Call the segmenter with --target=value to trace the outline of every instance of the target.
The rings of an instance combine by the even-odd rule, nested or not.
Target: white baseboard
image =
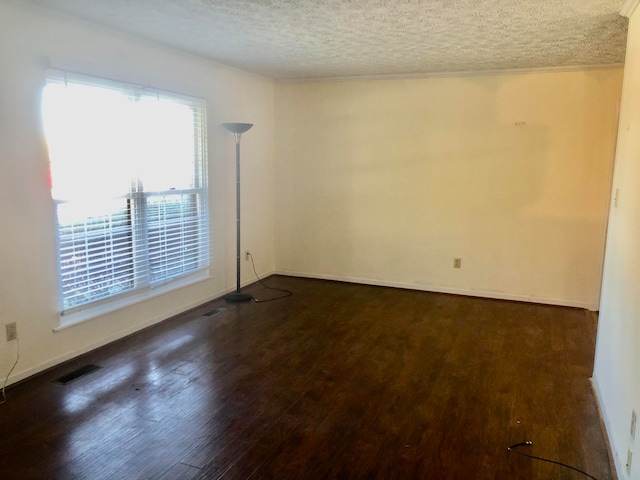
[[[597,305],[593,304],[545,298],[534,297],[479,290],[472,290],[432,285],[414,284],[335,275],[317,274],[312,274],[287,270],[278,270],[260,273],[260,278],[266,278],[274,274],[297,277],[330,280],[361,284],[443,293],[490,298],[583,308],[590,310],[597,310]],[[153,325],[198,306],[221,297],[235,289],[231,286],[200,299],[152,318],[140,324],[119,331],[92,343],[18,372],[9,377],[7,385],[11,384],[42,372],[48,369]],[[258,279],[252,278],[241,283],[242,287],[255,283]]]
[[[9,378],[7,382],[7,386],[30,377],[84,354],[118,340],[139,331],[168,319],[174,316],[219,298],[235,290],[235,287],[231,286],[199,299],[166,312],[161,315],[151,318],[141,323],[119,331],[97,341],[50,359],[46,361],[13,374]],[[241,282],[241,286],[244,287],[258,281],[254,278]],[[260,275],[261,278],[265,278],[273,274],[273,270]],[[69,327],[73,329],[73,325]]]
[[[184,312],[220,297],[234,290],[234,288],[229,288],[222,291],[216,292],[198,300],[174,309],[135,325],[119,331],[97,341],[50,359],[46,361],[18,372],[10,376],[6,386],[25,379],[84,354],[113,342]]]
[[[503,292],[498,292],[479,289],[467,289],[436,285],[398,282],[375,279],[352,277],[336,275],[320,274],[316,274],[286,270],[278,270],[274,273],[282,275],[297,277],[339,281],[351,283],[398,288],[405,289],[479,297],[505,300],[509,300],[551,305],[564,306],[582,308],[592,311],[597,311],[599,306],[595,303],[592,303],[559,299],[512,294]]]
[[[606,412],[602,407],[600,388],[596,378],[592,376],[591,383],[598,410],[601,420],[603,428],[603,432],[609,453],[610,462],[612,463],[612,470],[613,480],[626,479],[626,467],[623,461],[618,454],[611,441],[612,436],[611,433],[613,430],[612,426]]]

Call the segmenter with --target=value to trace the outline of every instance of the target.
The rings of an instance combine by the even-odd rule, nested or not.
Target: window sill
[[[204,269],[180,279],[125,296],[107,302],[92,306],[90,305],[83,309],[59,316],[59,325],[53,329],[54,333],[79,324],[133,305],[149,299],[157,297],[175,290],[195,284],[210,278],[209,269]]]

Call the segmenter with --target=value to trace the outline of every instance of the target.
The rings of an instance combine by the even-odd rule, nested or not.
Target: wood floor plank
[[[8,389],[8,402],[0,407],[0,464],[7,479],[224,479],[228,480],[301,479],[574,479],[577,473],[507,452],[507,446],[529,439],[535,443],[524,451],[580,467],[600,480],[613,478],[590,383],[595,345],[595,318],[577,309],[277,276],[267,282],[294,291],[293,297],[270,303],[225,304],[222,300],[214,301],[76,359]],[[103,368],[62,387],[51,381],[90,362]],[[247,289],[257,296],[264,293],[258,284]]]

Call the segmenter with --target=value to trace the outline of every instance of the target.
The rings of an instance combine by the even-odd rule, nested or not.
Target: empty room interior
[[[640,0],[455,0],[113,0],[0,0],[0,438],[2,479],[601,479],[640,480],[640,445],[635,429],[640,397]]]

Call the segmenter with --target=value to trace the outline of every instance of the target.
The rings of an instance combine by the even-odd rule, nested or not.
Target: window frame
[[[65,296],[62,277],[61,229],[58,207],[70,200],[55,198],[53,178],[51,182],[51,194],[54,210],[55,228],[58,308],[60,325],[58,329],[67,327],[210,278],[210,261],[211,253],[210,230],[207,137],[207,105],[204,99],[124,82],[56,69],[47,69],[43,93],[50,84],[73,83],[116,91],[129,96],[143,95],[147,98],[165,99],[190,107],[193,115],[193,156],[192,185],[188,188],[154,190],[145,191],[140,180],[129,176],[132,186],[128,194],[105,197],[104,201],[124,197],[131,216],[131,249],[143,248],[147,250],[142,254],[136,253],[132,255],[133,287],[126,291],[109,295],[65,308]],[[184,231],[186,223],[195,218],[195,222],[190,224],[191,230],[196,232],[188,246],[195,246],[195,259],[190,263],[172,263],[172,268],[178,264],[183,270],[185,265],[196,267],[156,281],[152,279],[149,232],[147,211],[150,199],[156,197],[165,202],[168,197],[177,195],[192,196],[195,214],[188,218],[181,209],[179,227]],[[167,225],[157,214],[156,222],[161,228]],[[168,251],[171,240],[164,240],[164,247]],[[138,274],[140,268],[146,269],[144,274]],[[92,217],[85,217],[84,224]],[[184,200],[177,200],[179,206]],[[141,236],[146,238],[141,244]]]

